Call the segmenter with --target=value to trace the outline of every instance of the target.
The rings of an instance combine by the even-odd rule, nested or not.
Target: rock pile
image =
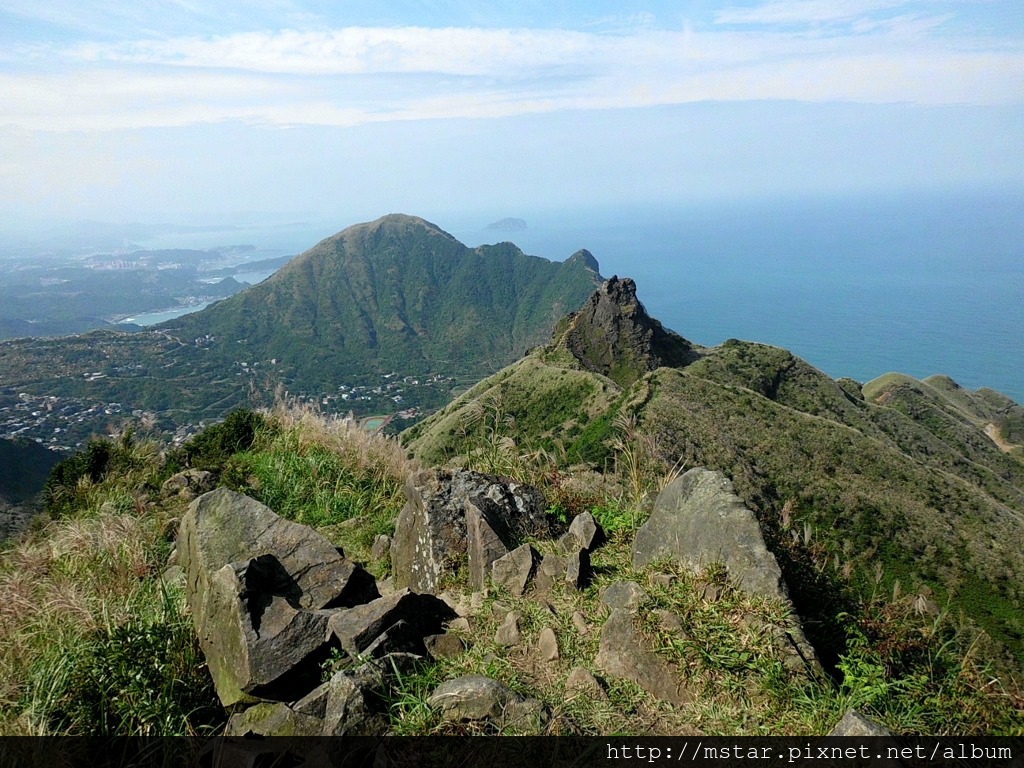
[[[553,539],[543,495],[535,488],[476,472],[432,470],[411,478],[393,538],[375,541],[373,560],[391,559],[391,579],[381,583],[313,529],[283,519],[257,501],[220,487],[193,500],[179,527],[176,557],[184,573],[190,609],[219,697],[231,713],[228,735],[318,735],[381,734],[387,730],[387,701],[398,679],[432,660],[464,654],[490,586],[518,598],[530,592],[543,603],[557,594],[586,588],[591,578],[590,555],[605,540],[603,531],[590,513],[578,515],[561,538]],[[764,544],[757,521],[720,473],[692,469],[663,491],[648,522],[637,532],[632,551],[636,568],[667,558],[694,569],[722,562],[736,586],[752,595],[788,600],[779,566]],[[655,650],[636,627],[650,599],[642,585],[624,580],[605,587],[600,596],[608,618],[575,612],[571,622],[581,636],[601,631],[594,668],[613,678],[631,680],[658,699],[680,706],[692,699],[683,674]],[[493,679],[471,676],[441,683],[427,701],[447,720],[487,719],[497,727],[537,732],[551,719],[542,702],[515,693]],[[492,609],[501,620],[492,643],[513,653],[529,654],[553,673],[563,661],[563,641],[550,626],[527,632],[515,607],[495,602]],[[604,698],[603,685],[584,667],[574,666],[566,682],[566,697]],[[800,664],[813,664],[814,654],[796,623],[781,633]],[[666,632],[686,632],[680,617],[663,610],[654,614]],[[179,493],[200,485],[205,478],[191,478],[167,490]],[[651,574],[650,585],[671,584],[672,574]],[[457,583],[467,584],[471,595],[439,590]],[[545,555],[523,540],[532,535]],[[327,659],[334,673],[323,679]]]

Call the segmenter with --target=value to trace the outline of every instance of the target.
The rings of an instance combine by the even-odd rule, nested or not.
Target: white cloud
[[[851,35],[813,35],[764,31],[661,31],[644,28],[614,35],[558,30],[401,27],[243,33],[211,38],[185,37],[110,45],[97,43],[37,51],[32,64],[0,70],[0,90],[4,105],[0,124],[40,130],[82,130],[173,126],[232,120],[273,125],[350,125],[446,117],[483,118],[574,109],[638,107],[692,102],[779,99],[804,101],[911,102],[923,104],[1018,104],[1024,100],[1024,49],[1021,45],[986,46],[983,41],[932,36],[933,22],[902,14]],[[781,18],[783,6],[804,16],[823,16],[832,4],[805,1],[758,6],[765,18]],[[861,12],[883,6],[883,0],[859,0],[843,6]]]
[[[719,24],[766,25],[790,24],[813,24],[847,22],[879,11],[907,5],[906,0],[772,0],[761,5],[750,7],[736,7],[724,9],[717,14],[715,20]]]

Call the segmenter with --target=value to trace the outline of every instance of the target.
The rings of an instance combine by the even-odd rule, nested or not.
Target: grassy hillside
[[[609,540],[594,553],[595,580],[580,593],[559,589],[540,599],[490,590],[475,614],[465,654],[428,664],[401,679],[389,703],[389,730],[395,734],[498,733],[494,725],[447,723],[425,700],[441,681],[465,674],[484,674],[546,703],[553,713],[546,734],[814,734],[827,732],[847,708],[856,706],[900,733],[1012,733],[1024,728],[1022,701],[1011,684],[992,683],[991,669],[951,612],[918,612],[919,596],[881,589],[833,619],[842,642],[834,678],[791,678],[761,622],[785,622],[785,606],[743,596],[714,565],[698,574],[666,566],[640,571],[629,565],[630,545],[647,499],[668,479],[655,468],[651,442],[620,418],[611,428],[613,460],[604,474],[565,473],[550,454],[515,464],[520,472],[545,490],[556,517],[590,509],[603,521]],[[304,408],[280,407],[270,414],[237,413],[178,451],[162,452],[151,442],[130,437],[96,446],[56,474],[50,489],[52,521],[6,549],[0,567],[0,667],[0,733],[164,734],[218,732],[227,717],[217,702],[188,617],[180,577],[165,567],[183,500],[160,493],[162,480],[184,465],[216,471],[222,483],[259,498],[286,517],[314,526],[379,576],[387,575],[388,562],[371,559],[369,545],[377,533],[391,532],[403,499],[402,482],[413,468],[395,440],[372,435]],[[625,681],[605,679],[598,694],[580,695],[568,681],[576,667],[594,672],[601,625],[607,616],[598,599],[605,586],[623,579],[636,580],[649,592],[653,603],[636,628],[659,656],[678,670],[689,694],[687,702],[672,707]],[[492,637],[508,610],[519,612],[522,641],[511,648],[498,645]],[[543,628],[554,628],[559,639],[559,659],[540,661],[534,647]],[[793,558],[808,549],[788,534],[801,531],[794,519],[779,525]],[[456,599],[469,601],[470,586],[455,578],[447,585]],[[649,378],[655,389],[670,387],[674,372],[659,370]],[[622,394],[611,387],[586,393],[592,402]],[[671,614],[684,618],[685,633],[664,623]],[[457,460],[473,464],[489,456],[461,455]],[[537,541],[543,552],[554,543]]]
[[[1024,468],[1002,436],[1021,412],[1015,403],[993,391],[967,392],[946,377],[922,382],[892,374],[860,388],[852,381],[836,382],[781,348],[731,340],[714,349],[697,349],[688,364],[646,372],[638,366],[623,390],[565,342],[585,317],[580,312],[563,325],[551,344],[482,383],[404,435],[414,454],[429,462],[460,455],[485,456],[499,448],[525,462],[537,446],[551,452],[562,467],[582,465],[599,470],[622,465],[630,467],[637,491],[644,475],[700,465],[725,472],[768,530],[777,533],[782,520],[806,527],[807,552],[787,564],[797,606],[809,623],[808,633],[833,659],[843,646],[832,621],[833,610],[883,587],[928,596],[984,631],[1008,670],[1024,669],[1024,555],[1016,543],[1024,539]],[[807,579],[801,572],[811,555],[828,579]],[[570,382],[553,402],[545,390],[547,382]],[[515,417],[481,423],[481,407]],[[577,328],[576,337],[607,338],[604,329]],[[625,431],[643,451],[625,450]]]
[[[393,215],[343,231],[296,257],[269,280],[197,312],[134,335],[104,331],[58,339],[24,339],[0,342],[0,392],[51,395],[152,411],[169,426],[222,416],[236,406],[258,404],[279,385],[314,399],[337,398],[337,410],[390,414],[407,407],[437,408],[449,399],[452,379],[465,385],[514,361],[529,348],[546,341],[559,318],[582,304],[598,284],[597,263],[585,250],[560,263],[525,254],[509,242],[470,249],[434,225],[411,216]],[[392,372],[419,381],[399,392],[373,392]],[[424,381],[431,374],[442,376],[437,383]],[[89,428],[100,432],[105,425],[93,423]],[[355,385],[367,390],[350,394]]]

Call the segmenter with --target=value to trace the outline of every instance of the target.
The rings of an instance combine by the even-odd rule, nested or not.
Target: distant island
[[[486,230],[491,231],[512,232],[528,230],[528,226],[525,220],[518,218],[507,217],[491,223],[487,225]]]

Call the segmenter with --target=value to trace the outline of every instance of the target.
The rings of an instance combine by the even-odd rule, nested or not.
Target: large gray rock
[[[221,487],[193,501],[181,522],[178,541],[179,560],[186,573],[186,593],[196,630],[220,699],[225,706],[262,697],[296,699],[308,692],[318,658],[326,653],[326,614],[321,610],[361,602],[377,594],[373,579],[312,529],[280,518],[262,503]]]
[[[417,653],[424,653],[422,637],[441,632],[444,624],[456,616],[455,612],[443,601],[431,595],[414,593],[404,589],[385,597],[381,597],[366,604],[332,612],[328,622],[328,633],[337,639],[344,651],[354,658],[374,654],[368,652],[386,632],[394,636],[389,638],[394,645],[386,649],[388,653],[405,650]]]
[[[748,594],[772,598],[789,599],[776,558],[766,547],[757,519],[736,494],[732,483],[722,473],[695,467],[672,482],[659,495],[650,518],[637,532],[632,549],[633,567],[642,567],[657,559],[671,559],[697,570],[716,562],[724,564],[733,582]]]
[[[502,726],[510,726],[518,729],[535,730],[549,719],[550,714],[540,701],[521,696],[497,681],[483,676],[467,676],[447,681],[438,686],[428,699],[428,704],[441,710],[443,718],[450,721],[477,720],[489,719]]]
[[[775,557],[767,548],[757,519],[736,494],[732,483],[722,473],[695,467],[672,482],[660,493],[650,518],[637,532],[632,549],[633,567],[642,567],[656,560],[670,559],[696,571],[715,562],[723,563],[733,584],[749,595],[789,602],[788,591]],[[799,624],[794,621],[791,626],[776,628],[777,644],[784,654],[787,667],[794,672],[815,671],[820,668],[814,650],[807,641]]]
[[[396,588],[407,587],[417,592],[436,592],[442,576],[461,570],[469,560],[469,543],[467,539],[467,508],[471,505],[481,513],[475,522],[485,521],[507,552],[528,534],[545,535],[550,531],[546,520],[546,503],[542,493],[535,488],[498,477],[465,470],[430,470],[411,477],[406,486],[407,503],[397,519],[395,533],[391,546],[391,562]],[[505,552],[489,552],[488,548],[495,543],[487,536],[478,539],[479,552],[474,561],[476,578],[488,576],[491,563]]]
[[[267,699],[294,699],[310,691],[319,682],[319,666],[329,653],[326,634],[331,610],[304,610],[294,608],[286,598],[272,593],[254,572],[264,571],[273,556],[266,555],[248,562],[226,565],[212,576],[200,638],[218,694],[225,706],[253,697]]]

